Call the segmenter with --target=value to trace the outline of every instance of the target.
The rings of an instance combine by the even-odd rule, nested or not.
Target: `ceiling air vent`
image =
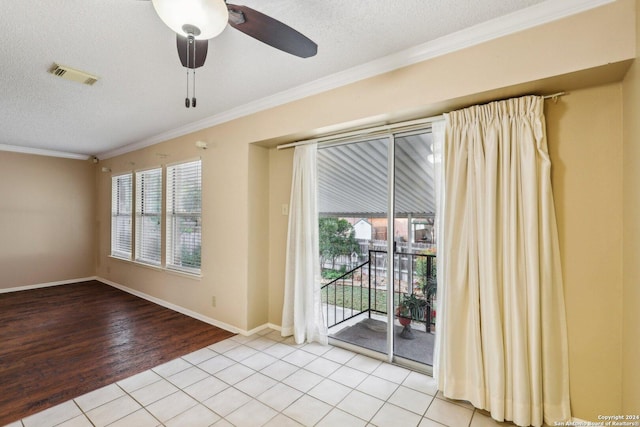
[[[49,69],[49,73],[65,79],[81,83],[88,85],[92,85],[98,81],[98,77],[73,68],[58,64],[54,63]]]

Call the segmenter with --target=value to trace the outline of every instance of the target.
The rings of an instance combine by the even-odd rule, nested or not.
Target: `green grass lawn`
[[[322,292],[322,302],[359,311],[363,311],[369,309],[369,296],[370,290],[367,288],[337,285],[328,285]],[[387,313],[387,291],[371,289],[371,309],[377,311]],[[396,294],[396,305],[398,296]]]

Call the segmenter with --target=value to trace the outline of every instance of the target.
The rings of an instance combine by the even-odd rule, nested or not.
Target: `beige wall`
[[[596,421],[598,415],[621,413],[622,372],[620,368],[623,341],[621,324],[622,292],[622,105],[621,83],[573,91],[555,103],[549,99],[545,104],[549,145],[552,164],[552,176],[560,240],[569,338],[572,409],[575,417]],[[270,321],[279,325],[282,305],[282,284],[284,280],[284,252],[286,233],[286,222],[277,216],[271,219],[270,231],[271,261],[271,294]],[[293,150],[272,150],[270,154],[270,182],[271,212],[278,215],[280,207],[289,197]]]
[[[269,226],[270,233],[269,240],[269,322],[276,325],[282,325],[282,311],[284,295],[285,265],[286,242],[288,225],[288,216],[282,214],[282,205],[289,205],[291,189],[293,157],[294,150],[290,149],[280,150],[274,148],[269,151]]]
[[[235,120],[195,133],[104,161],[103,166],[111,167],[113,173],[142,168],[203,156],[203,278],[195,280],[109,258],[110,222],[110,174],[97,172],[98,187],[99,255],[96,272],[99,276],[243,330],[250,330],[265,315],[249,313],[257,307],[253,294],[264,295],[263,287],[269,290],[267,300],[276,305],[268,308],[268,320],[278,321],[282,283],[283,256],[282,235],[269,231],[269,256],[268,281],[259,280],[265,269],[260,262],[252,262],[257,247],[250,243],[254,231],[260,229],[260,221],[256,219],[254,206],[268,205],[268,210],[277,216],[268,218],[269,226],[276,226],[279,234],[286,219],[278,214],[283,199],[262,201],[264,184],[255,179],[266,172],[254,173],[253,162],[264,167],[264,157],[249,149],[252,143],[266,143],[277,140],[290,140],[296,136],[310,135],[355,124],[369,125],[415,114],[427,114],[464,101],[459,98],[485,93],[518,83],[524,83],[634,58],[635,52],[633,20],[628,17],[634,2],[623,0],[612,4],[470,48]],[[273,171],[274,156],[269,155],[269,191],[276,191],[290,172]],[[211,144],[207,151],[199,151],[194,147],[195,140],[203,140]],[[211,300],[215,295],[218,306],[212,307]],[[250,164],[253,176],[249,178]]]
[[[101,162],[102,166],[111,167],[112,173],[97,172],[98,189],[99,255],[97,269],[98,276],[184,308],[233,328],[248,330],[248,304],[249,190],[249,144],[239,143],[236,138],[225,132],[206,130]],[[202,188],[203,219],[202,234],[202,278],[195,278],[146,267],[110,257],[110,219],[111,175],[125,171],[136,170],[195,159],[202,158],[203,183]],[[210,147],[205,150],[197,149],[194,143],[199,140],[207,141]],[[216,307],[211,303],[215,295]],[[252,190],[260,187],[252,184]]]
[[[0,152],[0,288],[9,288],[90,277],[94,275],[95,249],[95,224],[94,220],[95,196],[94,164],[88,161],[55,158],[6,152]]]
[[[550,88],[535,82],[636,58],[636,0],[621,0],[587,12],[290,103],[101,162],[99,166],[113,169],[105,174],[89,162],[0,152],[0,289],[96,275],[166,301],[239,330],[250,330],[268,322],[279,326],[281,318],[287,217],[281,214],[282,205],[289,203],[292,151],[268,150],[251,144],[271,144],[355,126],[367,126],[438,113],[474,102],[484,102],[506,87],[518,87],[510,92],[539,91]],[[548,126],[564,271],[570,350],[572,406],[576,417],[595,420],[598,414],[640,413],[640,369],[636,360],[640,349],[640,226],[640,122],[640,70],[635,63],[622,83],[575,90],[556,104],[547,102]],[[110,258],[110,175],[199,158],[203,160],[203,207],[202,278],[193,278]],[[209,150],[197,150],[194,144],[198,140],[209,142]]]
[[[456,106],[489,100],[499,90],[518,84],[511,92],[547,91],[550,86],[538,85],[538,81],[635,58],[635,41],[634,0],[622,0],[572,17],[290,103],[103,162],[115,172],[203,157],[203,277],[197,280],[109,258],[110,174],[97,172],[99,236],[98,275],[245,331],[269,322],[279,326],[281,318],[287,217],[281,214],[282,205],[289,203],[292,151],[267,150],[251,144],[266,145],[358,125],[362,126],[439,113]],[[554,162],[553,179],[557,197],[569,325],[574,415],[587,419],[621,411],[622,375],[621,369],[623,334],[638,333],[622,329],[620,314],[622,307],[622,91],[620,83],[574,91],[557,104],[548,103],[550,145]],[[195,140],[205,140],[211,147],[205,151],[195,149]],[[211,297],[216,296],[217,306],[211,306]],[[260,258],[266,248],[268,258]]]
[[[623,221],[623,296],[622,319],[622,369],[623,373],[622,394],[622,411],[626,414],[640,414],[640,365],[639,361],[640,349],[640,187],[640,118],[640,65],[636,62],[628,72],[623,85],[624,132],[623,193],[624,200]],[[640,57],[640,1],[636,1],[637,49]]]
[[[545,105],[550,155],[552,162],[552,180],[558,221],[568,326],[570,361],[570,385],[572,408],[575,417],[597,421],[597,415],[618,414],[621,410],[621,329],[620,316],[622,305],[622,132],[621,84],[615,84],[572,92],[555,104],[548,100]]]
[[[249,148],[249,179],[248,198],[249,220],[248,247],[249,251],[247,260],[248,278],[248,330],[262,326],[269,322],[268,305],[269,291],[268,285],[269,277],[269,181],[269,153],[267,149],[252,144]]]
[[[98,167],[88,162],[0,152],[0,289],[86,277],[94,274],[207,317],[233,329],[248,331],[268,323],[279,325],[281,321],[287,218],[281,206],[289,203],[292,150],[278,151],[257,146],[358,126],[372,125],[438,113],[473,102],[485,102],[502,89],[515,86],[511,93],[547,90],[548,86],[535,83],[577,71],[594,69],[636,57],[636,0],[621,0],[591,11],[248,116],[215,127],[103,161]],[[640,413],[640,369],[636,360],[640,350],[640,227],[637,220],[640,216],[640,68],[634,63],[623,82],[575,90],[556,104],[547,101],[548,128],[563,262],[569,334],[572,404],[575,417],[596,420],[599,414]],[[199,158],[203,160],[203,222],[202,277],[194,278],[110,258],[110,181],[112,174]],[[194,144],[198,140],[209,142],[208,150],[198,150]],[[111,173],[100,172],[101,167],[111,168]]]
[[[363,81],[259,113],[248,119],[271,125],[257,128],[264,132],[253,139],[280,142],[338,130],[345,127],[381,124],[389,121],[433,114],[473,102],[484,102],[494,96],[486,94],[492,90],[504,96],[531,91],[565,89],[577,79],[561,78],[558,83],[534,83],[544,79],[634,57],[635,45],[629,38],[634,32],[629,11],[635,9],[631,1],[622,1],[615,4],[545,26],[527,31]],[[269,322],[280,325],[281,317],[287,220],[281,214],[281,204],[288,203],[290,190],[292,150],[270,151],[270,223]],[[506,87],[525,83],[526,88],[512,90]],[[471,73],[468,67],[470,63],[474,64]]]
[[[633,0],[619,0],[612,3],[586,12],[406,67],[266,110],[211,128],[213,134],[227,133],[236,141],[247,143],[259,142],[265,144],[288,141],[357,126],[368,126],[442,113],[458,106],[467,105],[469,101],[484,102],[494,96],[487,92],[598,67],[635,58],[635,28],[632,13],[634,6]],[[528,92],[548,91],[553,85],[528,84],[526,88]],[[562,88],[570,90],[571,80],[563,79]]]

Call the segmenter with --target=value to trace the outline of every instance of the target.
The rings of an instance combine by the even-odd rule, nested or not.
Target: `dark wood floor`
[[[163,363],[232,336],[229,332],[157,305],[96,281],[17,292],[0,294],[0,426],[4,425]]]

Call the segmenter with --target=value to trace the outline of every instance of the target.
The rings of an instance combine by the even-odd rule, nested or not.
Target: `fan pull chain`
[[[186,83],[186,90],[185,107],[188,108],[190,107],[189,90],[189,73],[190,57],[189,52],[190,54],[190,46],[189,46],[192,41],[193,40],[191,35],[189,35],[187,40],[186,47],[186,57],[187,71],[186,78],[187,76]]]
[[[185,102],[185,107],[190,108],[191,106],[196,107],[196,103],[195,90],[196,86],[195,81],[195,72],[196,50],[197,45],[194,38],[193,34],[189,34],[187,38],[187,42],[186,46],[187,52],[186,51],[187,84]],[[192,94],[193,96],[189,99],[189,78],[190,70],[192,70],[192,84],[193,90]],[[191,55],[191,46],[193,46],[193,63],[194,67],[191,69],[190,53]]]
[[[191,102],[193,108],[196,108],[196,99],[195,95],[196,87],[196,81],[195,77],[196,69],[196,64],[195,64],[197,56],[196,53],[196,49],[197,45],[194,38],[193,43],[193,54],[194,58],[193,77],[193,96]]]

